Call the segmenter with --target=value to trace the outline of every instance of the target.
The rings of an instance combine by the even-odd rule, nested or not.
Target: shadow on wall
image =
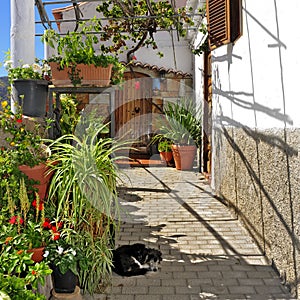
[[[278,10],[274,0],[274,13],[276,25],[276,32],[272,33],[246,9],[246,0],[245,1],[244,10],[247,30],[249,30],[248,21],[253,21],[269,36],[274,40],[274,44],[267,44],[269,48],[278,48],[279,77],[281,84],[281,94],[283,113],[278,109],[260,105],[255,98],[254,75],[253,71],[252,50],[249,36],[248,35],[250,69],[252,82],[252,92],[234,91],[225,91],[221,89],[222,84],[217,65],[214,72],[214,86],[213,91],[215,99],[215,103],[219,103],[222,98],[229,100],[230,105],[238,107],[256,116],[258,112],[282,122],[282,129],[271,128],[267,130],[252,129],[238,122],[232,118],[223,115],[221,104],[219,108],[218,117],[215,121],[215,143],[214,147],[215,155],[214,161],[216,170],[215,169],[216,192],[229,202],[239,217],[244,223],[261,248],[274,263],[281,272],[286,282],[292,289],[294,294],[298,296],[300,290],[298,274],[300,270],[297,263],[300,249],[299,231],[300,210],[298,201],[300,192],[299,185],[299,170],[300,164],[298,155],[299,141],[299,130],[287,128],[293,124],[293,120],[286,114],[286,103],[282,57],[282,48],[288,48],[279,37]],[[228,71],[232,62],[232,53],[229,46],[227,55],[219,57],[214,57],[214,62],[228,62]],[[242,99],[248,96],[251,102]]]

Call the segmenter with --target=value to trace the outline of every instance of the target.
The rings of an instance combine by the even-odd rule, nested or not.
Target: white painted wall
[[[213,97],[214,121],[215,125],[230,125],[237,126],[242,125],[264,129],[269,128],[300,127],[299,113],[300,109],[300,97],[298,93],[299,79],[298,73],[300,61],[299,51],[300,43],[299,19],[300,1],[294,0],[287,1],[283,0],[243,0],[243,36],[233,45],[225,45],[213,51]]]
[[[186,72],[192,73],[192,54],[189,48],[187,40],[182,40],[178,41],[176,32],[173,33],[174,47],[173,46],[171,36],[168,32],[159,32],[155,34],[155,36],[159,50],[164,53],[164,57],[162,58],[159,57],[156,50],[152,50],[152,48],[143,48],[139,50],[135,53],[137,60],[144,63],[148,63],[152,65],[156,65],[160,67],[170,68],[181,71]],[[95,2],[89,2],[84,4],[80,5],[80,9],[85,17],[82,18],[91,18],[95,16],[99,17],[101,15],[95,11],[98,4]],[[73,23],[66,22],[61,24],[61,32],[73,31],[75,27]],[[74,13],[73,9],[69,9],[71,10],[66,10],[63,14],[63,19],[74,19]],[[120,61],[126,61],[126,57],[124,53],[124,55],[120,55]],[[50,57],[54,53],[52,49],[46,51]],[[184,6],[185,0],[181,0],[181,1]]]

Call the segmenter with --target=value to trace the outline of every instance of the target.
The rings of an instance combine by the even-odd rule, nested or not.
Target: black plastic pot
[[[13,81],[13,85],[16,91],[16,95],[19,105],[22,106],[23,112],[24,115],[34,117],[44,117],[46,114],[46,106],[48,95],[48,81],[44,80],[26,79],[18,79]]]
[[[69,270],[64,274],[61,273],[58,267],[52,264],[50,268],[54,271],[52,272],[53,286],[56,293],[73,293],[75,290],[77,283],[77,276],[70,270]]]

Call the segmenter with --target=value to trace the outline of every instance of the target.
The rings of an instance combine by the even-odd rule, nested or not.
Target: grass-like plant
[[[65,135],[52,142],[50,146],[55,163],[52,167],[55,171],[49,190],[49,198],[56,205],[57,213],[57,219],[61,220],[64,224],[63,234],[68,244],[84,252],[87,259],[79,271],[80,287],[92,293],[96,290],[100,282],[104,282],[111,274],[112,262],[111,251],[113,247],[114,234],[118,225],[118,207],[116,185],[118,174],[118,169],[114,163],[116,150],[127,147],[111,138],[99,138],[101,132],[106,129],[106,125],[102,125],[95,128],[91,125],[80,138],[72,134]]]

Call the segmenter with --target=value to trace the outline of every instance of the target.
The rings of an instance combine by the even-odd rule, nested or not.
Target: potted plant
[[[115,84],[120,83],[123,79],[123,75],[125,68],[118,60],[116,56],[109,55],[102,52],[98,54],[94,47],[99,46],[99,40],[96,34],[92,34],[89,32],[93,29],[92,25],[87,25],[86,23],[82,23],[78,32],[68,32],[64,35],[60,35],[52,29],[46,31],[43,36],[43,41],[53,48],[57,49],[57,55],[49,58],[48,60],[51,67],[52,81],[54,85],[62,85],[66,86],[71,85],[75,86],[79,85],[104,86],[108,86],[110,83]]]
[[[52,166],[55,171],[49,189],[48,201],[52,201],[57,208],[56,216],[64,222],[64,233],[66,242],[82,252],[84,256],[90,258],[78,269],[80,287],[85,291],[92,293],[96,290],[100,281],[104,282],[110,277],[112,265],[112,255],[111,251],[114,245],[114,235],[118,225],[118,207],[116,187],[116,181],[118,177],[117,170],[114,160],[120,158],[115,155],[116,151],[125,148],[124,144],[107,137],[102,138],[100,133],[107,130],[107,124],[98,124],[94,119],[89,122],[83,120],[77,127],[76,135],[72,134],[65,135],[52,142],[49,146],[57,164]]]
[[[38,60],[32,64],[23,64],[19,66],[15,67],[12,66],[12,61],[8,59],[5,63],[5,66],[8,72],[8,77],[9,81],[12,85],[16,92],[12,94],[17,98],[12,100],[22,107],[24,115],[34,117],[44,117],[46,114],[46,104],[48,96],[48,87],[49,81],[47,80],[50,69],[49,65],[45,63]]]
[[[77,285],[78,281],[77,277],[79,274],[78,269],[84,265],[88,258],[81,253],[80,249],[77,249],[76,245],[71,245],[67,243],[63,236],[60,236],[60,238],[47,245],[44,256],[45,260],[50,266],[53,271],[52,273],[53,285],[54,289],[56,293],[73,293]]]
[[[15,201],[9,188],[8,179],[3,181],[5,181],[7,187],[6,191],[7,197],[6,199],[1,198],[0,205],[0,246],[0,290],[6,295],[13,297],[10,299],[47,299],[43,296],[36,292],[38,283],[44,285],[45,281],[45,277],[51,274],[51,270],[47,264],[43,261],[34,261],[33,253],[29,249],[35,246],[39,246],[52,237],[52,233],[49,228],[42,232],[43,221],[45,217],[42,207],[42,203],[35,201],[35,207],[31,202],[27,194],[25,186],[24,179],[21,179],[19,195],[19,201]]]
[[[158,136],[166,138],[172,141],[172,151],[175,163],[176,169],[181,170],[189,170],[192,168],[195,157],[197,146],[199,147],[200,145],[202,130],[201,121],[198,117],[200,115],[193,102],[188,99],[181,99],[181,101],[177,103],[173,103],[169,102],[164,108],[165,118],[165,123],[161,127]]]
[[[27,192],[24,178],[21,177],[19,187],[18,199],[13,198],[9,185],[8,180],[5,179],[7,199],[2,199],[1,203],[2,210],[1,210],[3,218],[6,220],[6,225],[2,226],[3,231],[1,235],[14,244],[16,249],[20,250],[23,249],[32,254],[31,259],[36,262],[40,262],[43,258],[43,252],[45,247],[50,241],[54,241],[58,239],[60,235],[59,228],[61,227],[56,223],[52,225],[50,221],[53,217],[53,213],[48,210],[45,212],[45,204],[39,197],[37,193],[34,195]]]
[[[173,159],[172,148],[172,141],[164,138],[158,141],[158,152],[159,150],[161,160],[168,165],[170,164]]]
[[[52,174],[47,173],[48,168],[47,164],[50,154],[49,149],[45,144],[42,136],[47,130],[49,121],[47,120],[43,126],[32,119],[24,117],[21,107],[17,107],[17,112],[13,113],[6,100],[1,103],[2,107],[2,111],[0,111],[0,130],[2,138],[2,150],[3,158],[10,162],[11,168],[10,172],[16,174],[19,170],[26,174],[31,179],[35,180],[35,188],[37,188],[41,199],[44,199],[46,194],[47,186]]]

